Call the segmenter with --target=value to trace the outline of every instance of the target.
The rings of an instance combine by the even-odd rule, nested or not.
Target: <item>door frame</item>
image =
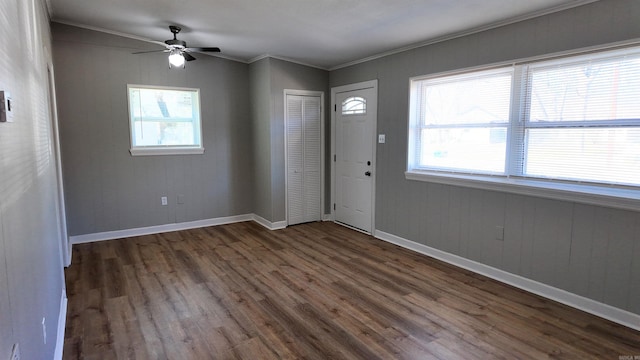
[[[378,79],[334,87],[331,88],[331,100],[334,110],[331,114],[331,155],[332,159],[331,164],[331,189],[330,220],[335,222],[336,186],[336,113],[337,113],[336,94],[350,91],[373,88],[376,94],[375,114],[372,125],[372,171],[374,176],[372,178],[371,201],[371,227],[370,232],[364,232],[373,235],[375,231],[375,204],[376,182],[377,175],[376,171],[377,159],[376,154],[377,146],[376,135],[377,131],[378,109]],[[364,231],[360,229],[352,228],[358,231],[362,232]],[[342,225],[349,227],[348,225],[340,223]]]
[[[59,122],[57,104],[54,67],[51,61],[51,56],[48,51],[48,48],[44,48],[48,58],[46,66],[46,70],[48,93],[50,130],[50,134],[52,138],[52,149],[54,159],[56,183],[56,200],[57,214],[56,216],[59,229],[61,256],[63,266],[67,267],[71,265],[71,257],[72,253],[67,228],[65,196],[63,179]]]
[[[321,124],[320,145],[321,149],[320,160],[321,164],[320,175],[320,182],[321,220],[323,220],[325,215],[325,160],[325,124],[324,91],[319,91],[284,89],[284,102],[284,154],[285,172],[284,176],[285,184],[285,218],[286,226],[289,226],[288,197],[288,146],[288,135],[287,128],[288,114],[287,95],[300,96],[320,97],[320,120]]]

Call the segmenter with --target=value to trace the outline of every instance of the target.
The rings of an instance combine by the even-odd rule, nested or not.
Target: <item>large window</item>
[[[510,98],[512,78],[512,69],[508,68],[418,81],[413,85],[412,97],[417,98],[415,132],[416,140],[420,147],[413,154],[416,168],[501,174],[505,172],[506,146],[506,137],[509,121]]]
[[[620,184],[640,185],[640,54],[612,53],[534,64],[527,67],[527,91],[525,111],[525,159],[522,172],[528,176]]]
[[[131,155],[140,155],[198,154],[203,152],[201,131],[199,89],[157,87],[134,85],[128,85],[129,112],[131,136]]]
[[[578,187],[582,185],[637,190],[640,185],[640,47],[597,52],[550,60],[521,63],[500,68],[411,79],[408,167],[408,174],[480,179],[495,182],[502,178],[508,181],[558,183]]]

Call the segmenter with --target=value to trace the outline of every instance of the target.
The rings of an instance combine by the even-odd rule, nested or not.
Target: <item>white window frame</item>
[[[175,87],[167,86],[156,86],[133,84],[127,84],[127,97],[128,115],[130,138],[130,155],[135,156],[172,155],[204,154],[201,110],[200,89],[196,88]],[[196,108],[197,114],[197,118],[194,124],[196,128],[199,144],[191,145],[180,145],[134,146],[134,122],[132,117],[130,93],[130,88],[141,89],[178,90],[183,91],[195,92],[198,99]]]
[[[550,55],[491,65],[410,78],[409,85],[409,111],[407,161],[406,179],[518,194],[629,210],[640,211],[640,186],[632,186],[528,177],[522,175],[522,163],[524,159],[516,155],[520,152],[524,142],[524,128],[529,125],[525,118],[526,99],[523,93],[525,89],[522,83],[527,75],[527,66],[538,62],[590,53],[596,51],[606,51],[620,47],[639,46],[640,41],[629,42]],[[476,174],[454,171],[441,171],[416,167],[416,153],[419,149],[419,141],[416,132],[420,122],[416,114],[417,99],[413,96],[414,84],[422,80],[456,75],[464,73],[480,71],[507,66],[514,66],[514,72],[511,98],[510,127],[507,138],[507,154],[505,174]]]
[[[414,102],[413,99],[418,99],[421,95],[422,82],[433,80],[434,85],[452,82],[451,80],[469,80],[473,78],[482,78],[509,74],[511,77],[511,86],[513,89],[514,67],[510,65],[509,66],[493,67],[480,70],[460,72],[446,75],[438,75],[412,78],[410,85],[410,118],[409,135],[412,149],[417,149],[413,152],[413,158],[408,158],[408,169],[417,169],[421,171],[428,171],[460,174],[461,173],[468,173],[488,175],[505,175],[509,168],[505,164],[505,172],[496,172],[488,170],[467,171],[446,167],[432,167],[424,168],[420,167],[419,162],[420,155],[419,152],[421,139],[420,134],[423,130],[432,129],[449,129],[472,128],[490,128],[494,129],[503,128],[508,132],[510,128],[509,120],[512,115],[510,114],[506,122],[465,123],[443,124],[427,124],[421,121],[422,114],[419,114],[418,101]],[[506,149],[505,154],[508,159],[509,152]],[[445,81],[437,81],[440,79],[445,79]]]

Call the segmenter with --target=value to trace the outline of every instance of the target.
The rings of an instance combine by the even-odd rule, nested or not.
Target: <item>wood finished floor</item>
[[[618,359],[622,355],[640,355],[640,333],[629,329],[331,223],[311,223],[271,232],[251,222],[73,246],[73,263],[66,271],[67,292],[69,300],[63,359],[473,359],[519,358]]]

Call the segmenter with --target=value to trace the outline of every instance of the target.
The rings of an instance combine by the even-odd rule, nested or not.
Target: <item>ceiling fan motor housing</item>
[[[165,43],[166,44],[175,48],[175,47],[180,48],[186,48],[186,42],[181,40],[177,40],[177,34],[181,31],[181,27],[173,25],[170,25],[169,28],[173,35],[173,39],[166,40]]]
[[[166,40],[165,43],[170,46],[177,47],[185,48],[186,46],[186,42],[182,40],[172,39],[168,40]]]

